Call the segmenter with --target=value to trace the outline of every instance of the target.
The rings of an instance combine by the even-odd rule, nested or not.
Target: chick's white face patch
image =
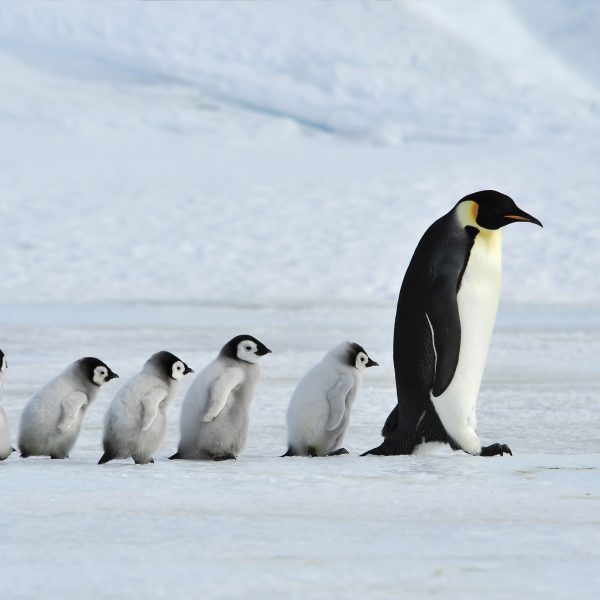
[[[243,361],[254,364],[261,358],[257,354],[257,345],[254,341],[250,340],[244,340],[238,344],[237,351],[237,358]]]
[[[185,366],[183,362],[181,361],[176,361],[172,366],[172,375],[171,375],[174,380],[179,380],[184,376],[185,372]]]
[[[100,386],[105,383],[108,375],[108,371],[106,367],[101,366],[97,366],[94,370],[93,377],[93,381],[96,385]]]
[[[355,366],[358,370],[363,370],[365,369],[369,359],[367,355],[363,352],[359,352],[356,357]]]

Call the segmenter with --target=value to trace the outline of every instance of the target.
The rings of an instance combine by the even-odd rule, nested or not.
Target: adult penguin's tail
[[[412,435],[409,435],[405,432],[396,432],[390,436],[384,439],[381,445],[362,454],[360,456],[373,455],[391,456],[394,455],[411,455],[416,446],[416,437],[413,431]]]
[[[453,440],[450,439],[433,407],[427,407],[418,418],[407,418],[399,416],[399,405],[396,406],[388,417],[382,430],[384,440],[381,445],[361,455],[411,455],[419,443],[433,441],[453,444]]]

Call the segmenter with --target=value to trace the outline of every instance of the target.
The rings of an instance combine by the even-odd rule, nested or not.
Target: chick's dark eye
[[[248,351],[249,351],[251,350],[251,346],[247,346],[244,348]]]

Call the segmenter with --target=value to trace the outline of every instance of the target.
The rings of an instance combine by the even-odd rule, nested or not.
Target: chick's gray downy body
[[[59,375],[44,385],[26,405],[21,418],[18,445],[22,457],[35,456],[49,456],[53,458],[67,458],[79,435],[82,420],[89,405],[95,400],[102,384],[118,376],[104,363],[96,358],[86,357],[71,364]]]
[[[218,356],[196,378],[185,397],[181,411],[180,428],[181,435],[178,452],[170,458],[222,460],[235,458],[245,446],[248,428],[250,406],[259,380],[260,370],[257,363],[260,357],[271,351],[253,336],[243,335],[234,338],[224,346]]]
[[[2,404],[3,397],[2,396],[3,391],[4,375],[7,365],[4,353],[0,349],[0,461],[4,460],[9,457],[14,450],[11,443],[10,431],[6,414]]]
[[[377,365],[360,345],[345,341],[328,352],[319,363],[313,366],[298,384],[292,396],[287,413],[288,437],[288,450],[285,456],[322,456],[348,453],[341,445],[349,424],[351,409],[361,384],[362,375],[365,369]]]
[[[160,447],[165,435],[167,424],[167,409],[175,395],[178,381],[187,373],[193,372],[186,364],[170,352],[163,351],[155,354],[145,363],[143,369],[123,386],[111,403],[105,417],[103,439],[104,454],[100,460],[99,465],[118,458],[124,459],[132,457],[136,464],[146,464],[153,461],[152,455]]]

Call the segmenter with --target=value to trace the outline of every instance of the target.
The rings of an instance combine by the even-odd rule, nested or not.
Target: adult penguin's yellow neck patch
[[[462,227],[472,226],[479,230],[478,240],[486,244],[490,251],[497,252],[501,251],[501,242],[502,238],[500,229],[494,230],[487,229],[477,223],[477,218],[479,210],[479,205],[476,201],[467,200],[459,204],[457,208],[457,217]]]
[[[477,222],[477,217],[479,209],[479,205],[476,201],[468,200],[459,204],[457,208],[457,214],[459,221],[463,227],[472,226],[481,229]]]

